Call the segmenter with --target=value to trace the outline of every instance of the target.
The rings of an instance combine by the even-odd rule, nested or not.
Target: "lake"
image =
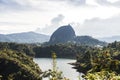
[[[59,59],[58,57],[57,62],[57,64],[58,70],[62,71],[64,76],[70,79],[71,80],[78,80],[79,73],[75,71],[77,70],[73,69],[72,70],[72,65],[70,65],[67,63],[75,62],[75,60],[69,59]],[[45,71],[49,69],[52,69],[52,59],[48,58],[35,58],[34,61],[39,65],[43,72],[44,71]],[[49,79],[45,79],[43,80],[47,80]]]

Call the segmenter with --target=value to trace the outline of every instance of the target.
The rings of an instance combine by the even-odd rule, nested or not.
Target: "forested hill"
[[[90,36],[76,36],[75,40],[74,38],[75,43],[81,45],[94,46],[106,46],[108,44],[106,42],[100,41],[99,40],[94,38]]]
[[[115,42],[108,44],[108,46],[101,48],[92,49],[88,49],[82,54],[80,53],[78,54],[76,59],[77,59],[76,63],[71,64],[75,66],[73,68],[77,69],[78,72],[86,74],[84,76],[84,77],[86,80],[90,79],[88,80],[95,80],[97,79],[102,80],[106,79],[107,80],[119,80],[120,78],[120,42],[116,42],[115,40]]]
[[[23,53],[15,51],[8,49],[3,49],[5,50],[0,50],[0,80],[41,80],[40,75],[41,73],[42,75],[42,72],[38,65],[33,61],[33,58],[27,56]]]
[[[49,58],[51,57],[51,53],[54,52],[57,54],[57,57],[62,58],[74,58],[77,56],[75,55],[79,53],[83,53],[88,49],[92,49],[92,47],[87,46],[83,46],[72,44],[59,44],[47,46],[42,46],[34,44],[24,44],[12,43],[4,42],[6,43],[1,42],[0,45],[0,50],[7,49],[9,49],[24,53],[30,56],[34,57],[38,57]]]

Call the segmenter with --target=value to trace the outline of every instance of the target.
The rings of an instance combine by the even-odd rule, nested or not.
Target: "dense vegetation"
[[[47,46],[43,46],[36,44],[24,44],[10,43],[4,42],[6,43],[1,42],[0,45],[0,50],[4,49],[4,48],[13,50],[24,53],[30,56],[34,57],[38,57],[51,58],[51,52],[53,52],[57,53],[58,58],[74,58],[75,60],[76,54],[80,53],[84,53],[87,49],[91,49],[91,47],[87,46],[82,46],[69,43],[65,44],[59,44]]]
[[[4,42],[0,42],[0,50],[6,49],[10,49],[16,51],[27,54],[27,55],[31,56],[35,56],[35,54],[32,50],[34,46],[33,44],[22,44],[12,43]]]
[[[116,42],[116,41],[113,43],[111,43],[104,47],[95,47],[75,45],[70,43],[64,44],[59,44],[47,46],[43,46],[34,44],[25,44],[7,43],[0,43],[0,66],[0,79],[5,80],[11,80],[9,79],[16,80],[40,80],[44,77],[49,77],[54,80],[56,80],[59,78],[61,78],[61,80],[65,80],[64,79],[61,75],[62,74],[61,72],[57,72],[54,70],[49,70],[45,72],[41,73],[41,71],[37,65],[37,64],[34,63],[31,57],[26,56],[26,54],[30,56],[39,57],[51,57],[51,53],[54,52],[55,52],[58,57],[61,58],[76,58],[76,63],[73,63],[71,64],[75,66],[73,68],[77,69],[78,72],[86,74],[82,77],[85,78],[87,80],[119,80],[120,78],[120,42]],[[55,79],[54,79],[56,75],[57,78]],[[53,58],[54,60],[54,57]]]
[[[77,62],[72,64],[76,66],[73,68],[78,69],[76,70],[85,74],[84,78],[86,78],[88,80],[114,80],[112,79],[117,80],[119,80],[120,78],[119,74],[120,76],[120,42],[116,42],[109,44],[107,47],[101,48],[92,49],[86,50],[84,54],[79,53],[77,56]]]
[[[55,52],[57,54],[58,58],[75,58],[77,53],[82,53],[87,49],[90,47],[86,46],[80,46],[69,44],[56,44],[58,45],[54,45],[42,47],[36,47],[32,50],[36,53],[36,57],[51,57],[51,52]]]
[[[33,58],[29,57],[22,53],[20,53],[16,51],[5,49],[1,51],[0,52],[0,80],[41,80],[40,76],[41,72],[40,67],[39,69],[38,65],[33,62]]]
[[[50,70],[43,72],[39,69],[38,65],[33,62],[33,58],[32,57],[28,57],[31,56],[31,52],[30,55],[28,52],[30,52],[29,49],[32,47],[30,46],[35,47],[35,45],[22,44],[10,43],[0,43],[0,80],[42,80],[42,79],[47,77],[51,80],[69,80],[63,76],[61,71],[59,71],[58,72],[56,63],[56,59],[55,55],[56,57],[55,53],[52,57],[54,61],[53,65],[56,66],[52,69],[48,69]],[[29,55],[30,56],[25,56],[27,55],[25,54]],[[28,47],[29,46],[31,47]],[[13,50],[10,50],[11,49]],[[51,58],[51,55],[50,56]]]

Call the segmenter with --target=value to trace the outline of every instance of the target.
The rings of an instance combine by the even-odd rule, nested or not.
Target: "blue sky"
[[[50,35],[58,28],[63,25],[71,24],[73,27],[77,35],[89,35],[95,37],[105,37],[117,35],[120,35],[120,0],[0,0],[0,33],[3,34],[15,33],[20,32],[33,31],[44,34]]]

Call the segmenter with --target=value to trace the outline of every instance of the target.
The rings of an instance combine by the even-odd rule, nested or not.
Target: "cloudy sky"
[[[63,25],[71,24],[73,27],[77,35],[89,35],[95,37],[105,37],[117,35],[120,35],[120,0],[0,0],[0,33],[2,34],[4,33],[5,34],[21,32],[32,31],[38,32],[44,34],[50,35],[58,28]]]

